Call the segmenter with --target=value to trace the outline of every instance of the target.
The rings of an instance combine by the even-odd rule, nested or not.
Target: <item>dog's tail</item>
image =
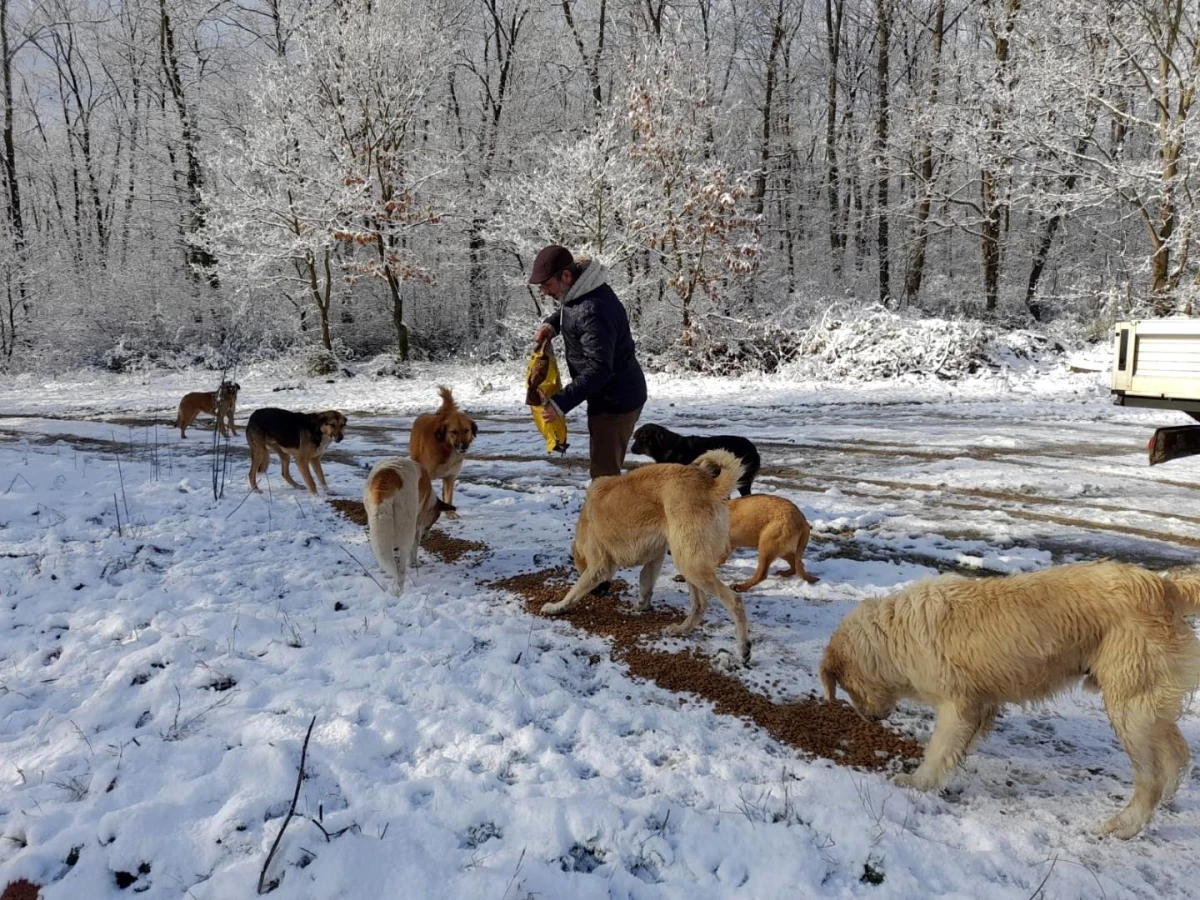
[[[1164,579],[1167,586],[1167,597],[1169,602],[1184,615],[1200,613],[1200,569],[1193,568],[1175,573],[1169,573]]]
[[[712,495],[715,499],[723,500],[727,498],[743,474],[743,465],[740,459],[728,450],[716,449],[707,451],[690,464],[700,469],[713,478]]]
[[[459,411],[450,389],[444,386],[439,386],[438,391],[442,400],[442,404],[438,411],[441,414],[445,414]]]

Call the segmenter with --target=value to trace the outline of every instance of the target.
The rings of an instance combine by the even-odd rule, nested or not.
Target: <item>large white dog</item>
[[[380,566],[393,580],[393,593],[398,595],[403,591],[408,568],[416,564],[420,541],[448,506],[435,496],[430,479],[419,464],[410,458],[392,457],[378,461],[370,472],[364,490],[364,504],[367,515],[371,547]]]
[[[1157,805],[1172,798],[1189,766],[1190,753],[1177,724],[1185,697],[1200,684],[1200,643],[1183,615],[1200,611],[1200,574],[1166,578],[1132,565],[1101,562],[1060,566],[1036,573],[981,579],[944,576],[924,581],[894,595],[864,601],[848,613],[833,634],[822,659],[821,676],[830,703],[840,684],[862,716],[876,720],[888,716],[900,698],[916,699],[936,708],[936,725],[920,765],[912,774],[897,776],[896,783],[924,790],[938,789],[978,737],[987,735],[1002,705],[1044,699],[1080,681],[1101,692],[1110,721],[1133,763],[1134,793],[1126,808],[1100,825],[1100,831],[1128,839],[1140,832]]]

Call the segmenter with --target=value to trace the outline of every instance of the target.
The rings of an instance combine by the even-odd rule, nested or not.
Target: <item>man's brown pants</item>
[[[588,415],[588,426],[590,442],[590,475],[593,479],[602,476],[621,474],[629,442],[642,409],[640,407],[632,412],[621,414],[598,413]]]

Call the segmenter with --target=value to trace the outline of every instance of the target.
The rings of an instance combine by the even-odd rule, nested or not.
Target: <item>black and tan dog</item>
[[[650,456],[658,463],[690,464],[705,452],[718,449],[728,450],[740,460],[744,471],[736,486],[742,497],[750,494],[753,481],[760,467],[760,455],[751,440],[739,436],[723,435],[709,437],[681,435],[657,424],[646,424],[638,428],[634,433],[631,453]]]
[[[300,413],[277,408],[260,408],[250,415],[245,431],[251,459],[249,478],[251,490],[258,492],[257,476],[266,472],[269,461],[269,451],[275,451],[280,458],[283,478],[291,487],[300,488],[291,476],[289,465],[290,457],[295,455],[300,473],[309,492],[315,495],[317,491],[309,468],[310,462],[322,489],[330,493],[319,460],[331,442],[342,442],[347,419],[341,412],[330,410],[314,413]]]
[[[180,428],[182,438],[186,438],[186,429],[201,412],[214,416],[216,420],[215,426],[224,437],[237,434],[234,422],[236,400],[241,387],[237,382],[223,381],[217,391],[186,393],[180,402],[175,426]]]

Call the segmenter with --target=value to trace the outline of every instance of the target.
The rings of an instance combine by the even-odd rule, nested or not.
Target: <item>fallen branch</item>
[[[295,813],[304,776],[304,769],[308,745],[315,722],[315,714],[310,721],[303,745],[295,789],[290,808],[265,861],[258,880],[257,889],[259,895],[264,894],[264,883],[267,872],[281,842],[284,834]],[[269,887],[273,890],[279,882],[275,882]]]

